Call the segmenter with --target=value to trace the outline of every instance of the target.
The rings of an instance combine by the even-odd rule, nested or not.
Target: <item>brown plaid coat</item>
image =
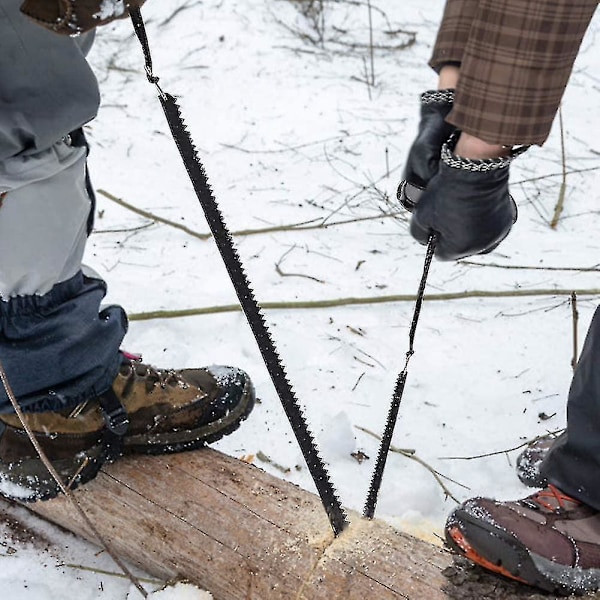
[[[454,108],[447,119],[458,128],[489,142],[507,145],[526,144],[543,144],[548,135],[569,77],[584,34],[598,4],[598,0],[447,0],[443,18],[438,34],[430,64],[436,71],[447,62],[461,63],[460,78],[457,88]]]

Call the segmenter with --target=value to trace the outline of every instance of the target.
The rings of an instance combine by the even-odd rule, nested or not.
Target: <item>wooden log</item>
[[[440,548],[400,532],[377,520],[367,521],[356,514],[351,515],[352,524],[335,539],[318,497],[288,482],[276,478],[255,467],[210,449],[159,457],[130,457],[105,467],[96,479],[75,491],[76,498],[118,555],[154,575],[164,579],[184,578],[211,592],[216,600],[316,600],[320,599],[433,600],[468,597],[448,593],[449,581],[441,572],[451,564],[451,557]],[[28,506],[33,512],[93,542],[97,543],[66,498],[60,497]],[[472,596],[480,600],[487,596]]]

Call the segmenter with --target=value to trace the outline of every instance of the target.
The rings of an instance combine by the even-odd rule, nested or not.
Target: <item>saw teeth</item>
[[[214,197],[205,172],[187,128],[181,117],[181,111],[174,97],[167,95],[159,97],[166,117],[213,236],[260,350],[289,422],[296,437],[327,514],[333,530],[336,535],[343,530],[347,523],[346,515],[336,494],[305,417],[289,381],[259,305],[255,298],[235,245]]]

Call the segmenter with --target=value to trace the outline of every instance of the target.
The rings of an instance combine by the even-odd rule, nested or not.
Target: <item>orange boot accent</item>
[[[477,553],[469,543],[463,534],[457,526],[449,528],[448,533],[463,553],[466,558],[485,569],[501,575],[524,584],[531,585],[530,583],[512,574],[502,567],[491,562]]]

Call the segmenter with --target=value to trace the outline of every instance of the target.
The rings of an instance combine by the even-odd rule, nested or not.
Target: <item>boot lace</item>
[[[128,369],[125,383],[122,394],[124,398],[128,396],[134,388],[136,382],[143,380],[146,393],[150,393],[154,388],[159,387],[164,389],[168,386],[184,389],[190,387],[179,371],[168,369],[159,369],[141,362],[130,360],[129,363],[125,363]]]
[[[551,512],[563,512],[581,504],[582,503],[564,493],[552,484],[549,484],[546,488],[529,497],[526,502],[531,506],[541,507]]]

